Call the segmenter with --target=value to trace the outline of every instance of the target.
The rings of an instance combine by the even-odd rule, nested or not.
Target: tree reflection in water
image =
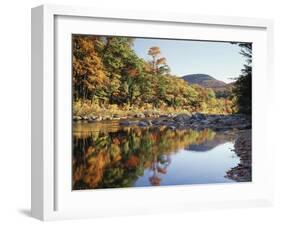
[[[213,140],[216,134],[213,130],[207,129],[201,131],[197,131],[189,129],[185,130],[172,130],[166,127],[150,128],[141,128],[137,127],[125,128],[116,127],[113,125],[103,125],[94,129],[82,127],[73,131],[73,156],[72,163],[73,167],[72,184],[74,190],[88,189],[109,188],[132,187],[138,178],[144,175],[144,171],[149,168],[152,172],[152,176],[149,179],[151,185],[161,185],[161,175],[166,174],[171,163],[171,155],[186,148],[190,145],[194,145]]]
[[[150,169],[153,171],[153,175],[149,178],[150,183],[155,186],[156,185],[160,185],[161,179],[160,174],[166,174],[167,172],[167,168],[170,164],[171,163],[171,159],[170,155],[165,155],[161,156],[162,158],[162,160],[158,161],[157,156],[158,155],[154,155],[153,162],[152,160],[152,165]]]

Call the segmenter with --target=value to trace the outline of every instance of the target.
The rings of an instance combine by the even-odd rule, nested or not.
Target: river
[[[196,184],[227,183],[235,181],[225,177],[227,171],[239,164],[239,157],[233,152],[236,135],[234,131],[215,132],[210,129],[206,129],[198,131],[190,129],[180,130],[175,130],[164,127],[156,127],[142,128],[137,126],[129,127],[121,127],[117,121],[106,121],[108,122],[85,123],[82,122],[73,124],[72,155],[72,190],[107,188],[136,187],[166,185],[183,185]]]

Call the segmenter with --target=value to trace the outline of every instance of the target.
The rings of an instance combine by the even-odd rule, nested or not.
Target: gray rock
[[[215,117],[212,119],[212,123],[220,123],[221,121],[221,117]]]
[[[204,119],[206,120],[202,120],[201,123],[205,125],[210,124],[210,120],[208,119]]]
[[[89,120],[95,120],[97,116],[93,116],[92,115],[88,116]]]
[[[103,120],[102,119],[102,117],[98,116],[87,116],[89,117],[85,117],[87,118],[83,120],[90,122],[95,122]]]
[[[76,121],[78,121],[82,119],[80,116],[73,116],[73,120]]]
[[[225,131],[229,130],[229,127],[221,126],[212,128],[213,130],[218,132],[221,131]]]
[[[120,124],[118,125],[124,126],[128,126],[132,124],[131,121],[122,121],[118,123]]]
[[[142,113],[137,113],[133,116],[136,118],[145,118],[145,115]]]
[[[138,124],[138,126],[142,126],[143,127],[148,126],[148,124],[146,122],[142,121],[141,120]]]
[[[151,126],[152,124],[153,123],[149,120],[142,120],[138,122],[138,125],[141,126]]]
[[[144,112],[144,115],[149,118],[150,117],[154,117],[152,118],[158,117],[161,115],[157,112],[150,111],[148,112]]]
[[[103,120],[112,120],[114,118],[111,116],[107,115],[103,117]]]
[[[236,127],[238,130],[242,130],[251,129],[251,125],[247,123],[243,124],[241,124],[236,126]]]
[[[94,120],[98,122],[101,121],[102,121],[102,117],[100,116],[99,116]]]
[[[174,121],[179,122],[188,122],[191,118],[192,117],[188,114],[181,114],[177,115],[174,117],[173,118]]]
[[[124,126],[130,126],[135,125],[139,122],[135,121],[131,121],[127,120],[125,121],[121,121],[120,120],[119,125]]]
[[[152,124],[151,120],[145,120],[148,125],[151,126]]]
[[[151,124],[158,125],[165,125],[169,122],[175,122],[170,119],[171,118],[165,117],[160,117],[162,118],[158,118],[151,121],[153,123]]]
[[[191,119],[200,120],[205,120],[206,118],[206,116],[204,114],[200,113],[194,113],[193,115],[192,113]]]
[[[161,123],[159,120],[155,119],[151,121],[153,125],[160,125]]]

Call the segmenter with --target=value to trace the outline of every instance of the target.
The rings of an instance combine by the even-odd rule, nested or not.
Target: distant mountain
[[[219,98],[228,96],[230,93],[234,83],[230,83],[228,84],[222,81],[218,80],[211,76],[206,74],[188,74],[190,75],[185,75],[181,77],[184,80],[190,84],[197,84],[203,87],[208,88],[212,88],[215,92],[217,97]]]
[[[227,85],[225,82],[218,80],[209,75],[205,74],[189,74],[181,77],[190,84],[197,84],[206,88],[218,88],[223,87]]]
[[[231,133],[217,132],[212,140],[207,140],[201,143],[195,144],[191,144],[183,149],[185,149],[187,151],[202,152],[211,150],[217,146],[225,143],[228,142],[235,140],[236,136],[236,134],[235,133]]]

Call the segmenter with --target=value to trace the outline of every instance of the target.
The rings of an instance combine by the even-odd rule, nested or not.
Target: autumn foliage
[[[134,39],[126,37],[110,37],[86,35],[73,35],[72,39],[73,51],[73,70],[72,74],[73,82],[73,100],[74,111],[79,111],[79,114],[99,114],[100,109],[111,111],[127,112],[133,109],[140,111],[152,109],[156,109],[164,112],[168,110],[181,111],[228,114],[236,111],[232,101],[229,97],[223,98],[217,98],[213,90],[204,88],[197,85],[190,85],[178,77],[171,74],[166,58],[162,55],[159,47],[154,46],[147,50],[147,54],[152,58],[148,62],[137,56],[133,48]]]

